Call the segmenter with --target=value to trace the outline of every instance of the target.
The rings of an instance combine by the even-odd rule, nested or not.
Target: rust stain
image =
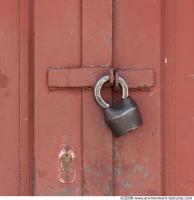
[[[0,88],[6,88],[10,81],[9,77],[5,74],[4,75],[0,69]]]

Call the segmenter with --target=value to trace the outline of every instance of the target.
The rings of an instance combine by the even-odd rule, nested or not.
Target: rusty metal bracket
[[[106,67],[94,67],[72,68],[59,67],[53,68],[53,67],[48,69],[48,86],[49,90],[54,90],[66,88],[73,88],[84,87],[89,88],[94,87],[95,84],[98,79],[102,76],[106,74],[110,74],[111,73],[110,68]],[[133,68],[126,68],[124,69],[117,69],[117,74],[125,79],[127,83],[129,88],[134,89],[148,89],[153,87],[154,85],[154,72],[152,69],[148,68],[135,69]]]

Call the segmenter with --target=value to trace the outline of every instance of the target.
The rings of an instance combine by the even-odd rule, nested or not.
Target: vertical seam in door
[[[19,130],[18,139],[19,140],[18,143],[19,144],[18,149],[18,155],[19,153],[18,158],[19,156],[18,163],[18,178],[19,182],[18,187],[19,185],[18,191],[18,195],[22,194],[21,193],[21,162],[20,164],[21,160],[20,160],[21,158],[20,154],[21,152],[21,141],[20,143],[21,136],[20,138],[21,130],[20,122],[21,118],[21,113],[20,111],[21,107],[20,103],[21,101],[20,97],[21,93],[20,86],[21,83],[19,82],[21,81],[20,78],[21,78],[20,75],[20,63],[21,65],[20,58],[20,34],[21,34],[20,30],[21,26],[20,21],[21,15],[20,10],[21,12],[20,7],[20,0],[18,0],[18,48],[19,46],[18,51],[18,60],[19,68],[18,72],[19,86],[18,96],[19,100],[19,106],[18,104],[19,110],[18,108],[19,113],[17,114],[19,114],[18,121]]]
[[[84,12],[88,12],[88,8],[84,7],[88,4],[86,2],[86,5],[83,3],[88,1],[85,1],[81,0],[81,21],[81,42],[82,40],[81,49],[81,54],[82,56],[81,61],[82,67],[86,67],[88,65],[92,68],[92,64],[95,65],[98,63],[92,63],[91,65],[91,61],[90,59],[89,64],[87,59],[85,60],[83,56],[86,56],[88,59],[88,55],[84,54],[89,54],[88,53],[85,49],[87,45],[85,47],[85,39],[85,33],[88,34],[86,31],[88,27],[85,27],[89,25],[84,24],[85,17],[88,17],[88,13]],[[83,112],[84,110],[84,104],[83,99],[84,101],[86,97],[85,94],[85,89],[82,89],[82,100],[81,98],[82,104],[82,136],[83,140],[82,141],[82,147],[83,145],[82,153],[83,157],[82,158],[82,168],[83,176],[82,174],[83,179],[82,190],[83,195],[86,195],[83,193],[86,193],[87,185],[84,180],[87,180],[87,176],[83,167],[85,164],[85,155],[86,157],[88,156],[84,154],[84,148],[85,146],[84,141],[85,137],[87,140],[87,136],[85,136],[84,132],[86,127],[84,127],[85,123],[84,120],[85,120]],[[102,65],[102,67],[104,63],[108,68],[110,68],[110,64],[112,64],[112,24],[109,24],[113,22],[108,22],[108,30],[103,30],[107,33],[106,31],[108,31],[108,36],[110,36],[111,36],[111,40],[109,44],[108,45],[108,49],[106,50],[108,53],[108,65],[106,60],[105,64],[104,62],[105,58],[99,57]],[[104,0],[102,0],[102,5],[111,7],[109,7],[111,10],[106,10],[102,9],[104,15],[108,20],[112,19],[112,16],[107,11],[112,12],[112,4],[113,0],[108,1]],[[109,155],[112,157],[109,157],[108,162],[112,162],[110,164],[112,169],[110,174],[107,179],[111,182],[111,195],[113,192],[113,155]],[[105,42],[103,37],[102,35],[102,39],[100,38],[101,43]],[[101,23],[101,22],[98,24],[104,26],[104,20],[102,24]],[[111,147],[113,144],[113,139],[111,139]],[[110,150],[112,154],[113,149],[110,149]],[[103,55],[107,57],[107,53]],[[105,43],[106,47],[107,48],[107,43]],[[99,39],[98,36],[97,34],[97,39]],[[108,4],[111,3],[111,6]],[[106,15],[104,12],[107,12]],[[99,0],[95,0],[96,2]],[[89,42],[91,41],[87,41],[87,43]],[[101,170],[105,170],[105,168]],[[100,8],[101,7],[97,8],[100,9]],[[100,25],[99,28],[101,28]],[[89,30],[92,31],[94,30]],[[108,38],[109,41],[109,37]]]
[[[175,49],[176,43],[176,25],[177,9],[177,4],[176,2],[178,1],[174,0],[173,0],[174,8],[175,9],[174,14],[174,41],[173,39],[174,45],[173,43],[174,47],[174,58],[176,58],[176,47]],[[176,157],[177,159],[176,155],[177,157],[176,152],[176,127],[177,127],[176,125],[176,121],[175,119],[175,124],[174,133],[175,141],[174,139],[175,143],[175,178],[174,182],[175,180],[175,186],[174,184],[175,189],[175,193],[177,194],[176,187],[176,178],[177,180],[176,173],[177,173],[176,170],[177,170],[176,167]],[[174,98],[176,99],[176,76],[177,78],[176,73],[177,75],[176,66],[176,59],[174,59],[174,65],[173,69],[174,67],[175,81],[174,79],[175,83],[175,94]],[[177,116],[176,101],[175,99],[175,116]]]
[[[163,55],[168,56],[170,50],[170,54],[172,54],[172,65],[171,63],[168,67],[168,64],[166,69],[164,68],[162,72],[163,72],[165,76],[166,73],[167,75],[169,68],[172,74],[173,72],[173,76],[171,80],[171,84],[173,84],[175,88],[172,91],[172,98],[173,98],[171,102],[172,104],[172,111],[169,113],[174,117],[175,120],[176,115],[176,62],[176,47],[175,49],[176,43],[176,0],[165,0],[163,6],[165,14],[164,16],[163,25],[164,30],[163,33],[165,33],[163,38],[164,44],[164,48]],[[167,191],[168,193],[167,195],[171,194],[176,193],[176,120],[171,124],[171,129],[170,133],[168,133],[168,131],[166,127],[166,122],[162,123],[164,127],[162,133],[164,133],[162,154],[163,153],[164,153],[164,157],[163,162],[164,162],[162,170],[164,170],[165,171],[161,174],[165,176],[163,178],[162,176],[163,185],[162,183],[163,188],[162,189],[163,195],[165,195]],[[172,182],[171,188],[167,190],[166,188],[166,184],[169,179],[168,177],[167,179],[168,168],[167,164],[169,155],[168,155],[166,151],[166,147],[168,148],[170,147],[166,145],[167,136],[166,138],[166,134],[172,134],[173,141],[172,147],[173,147],[172,151],[173,158],[171,158],[173,163],[173,169],[174,173],[172,177],[171,179],[170,177],[170,182]],[[166,25],[170,20],[170,25],[172,26],[171,35],[170,34],[171,38],[172,41],[170,47],[166,44],[168,40],[169,36],[168,25]],[[163,112],[164,119],[164,121],[167,116],[165,109]],[[167,99],[165,91],[164,93],[162,93],[166,96],[164,97],[163,101]],[[166,88],[166,83],[164,82],[165,88],[164,86],[163,92]],[[162,103],[163,105],[165,106],[167,105]],[[164,81],[166,81],[165,78]]]
[[[166,1],[160,1],[161,13],[161,32],[160,30],[161,36],[161,42],[160,40],[161,50],[162,54],[160,59],[161,63],[161,84],[165,81],[164,78],[163,72],[165,73],[164,69],[163,68],[163,61],[165,57],[165,44],[166,40],[165,27],[166,29],[165,24],[166,19],[165,16],[166,12],[165,8],[166,4],[165,5]],[[165,119],[161,127],[161,153],[165,156],[161,156],[161,195],[165,195],[165,180],[166,180],[165,176],[166,172],[165,165],[165,158],[166,154],[165,149]],[[163,101],[163,92],[165,96],[165,92],[164,92],[161,87],[161,92],[162,94],[160,98],[161,104]],[[162,108],[163,104],[162,103],[161,110],[161,114],[160,116],[163,121],[163,115],[165,115]],[[164,136],[163,136],[162,132],[163,133],[164,131]],[[163,129],[163,125],[164,123],[164,127]],[[164,100],[165,102],[165,99]]]
[[[31,172],[30,176],[30,183],[32,196],[34,194],[35,186],[35,175],[34,171],[35,169],[34,146],[34,0],[29,0],[29,28],[29,53],[28,57],[29,69],[28,74],[29,72],[29,78],[28,82],[29,86],[29,96],[28,100],[29,106],[29,130],[29,146],[30,158],[29,156],[30,168]]]
[[[82,150],[82,186],[81,191],[82,189],[81,193],[82,197],[84,194],[84,169],[83,171],[84,163],[84,158],[83,147],[84,149],[83,141],[84,137],[83,139],[83,88],[81,88],[81,134],[82,142],[81,140]],[[80,8],[81,6],[80,15],[80,43],[81,43],[80,46],[81,47],[80,50],[80,63],[82,68],[83,66],[83,0],[80,0]]]
[[[114,13],[115,9],[115,0],[112,0],[112,45],[111,60],[111,64],[113,68],[115,67],[114,64],[114,27],[115,11]],[[115,169],[114,165],[115,153],[114,149],[116,148],[114,148],[115,144],[115,140],[113,135],[112,140],[112,192],[114,196],[115,190],[114,186],[115,186],[114,182],[115,178],[114,173],[115,175]],[[111,97],[113,97],[113,90],[111,90]],[[113,104],[113,100],[112,98],[112,102]]]
[[[114,14],[116,14],[114,12],[115,8],[114,10],[115,4],[115,0],[112,0],[112,45],[111,60],[111,64],[113,68],[114,66],[114,16],[115,18]]]

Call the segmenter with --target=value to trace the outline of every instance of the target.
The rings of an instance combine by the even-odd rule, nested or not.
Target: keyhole
[[[58,177],[60,181],[60,182],[65,183],[71,183],[75,180],[76,174],[76,165],[75,158],[76,160],[75,154],[71,149],[64,146],[59,153],[59,162],[58,167],[59,171],[58,173]]]
[[[65,172],[69,172],[71,168],[72,162],[72,158],[71,154],[65,153],[62,158],[63,167]]]

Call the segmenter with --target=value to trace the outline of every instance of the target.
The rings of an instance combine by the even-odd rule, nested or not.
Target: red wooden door
[[[149,0],[145,1],[139,0],[48,0],[1,0],[0,5],[0,103],[1,136],[0,145],[0,178],[5,181],[0,183],[0,194],[5,195],[159,195],[163,194],[172,195],[191,195],[194,190],[193,181],[193,147],[192,143],[193,117],[192,101],[193,95],[187,88],[191,88],[193,77],[192,40],[193,1],[169,0]],[[96,103],[93,96],[93,84],[103,75],[109,72],[110,67],[118,68],[120,73],[128,82],[130,89],[130,95],[135,99],[139,106],[143,117],[143,126],[132,133],[115,139],[103,119],[103,111]],[[61,153],[67,149],[74,157],[69,169],[67,177],[62,174],[60,166]],[[112,94],[110,88],[105,88],[103,97],[111,99]]]

